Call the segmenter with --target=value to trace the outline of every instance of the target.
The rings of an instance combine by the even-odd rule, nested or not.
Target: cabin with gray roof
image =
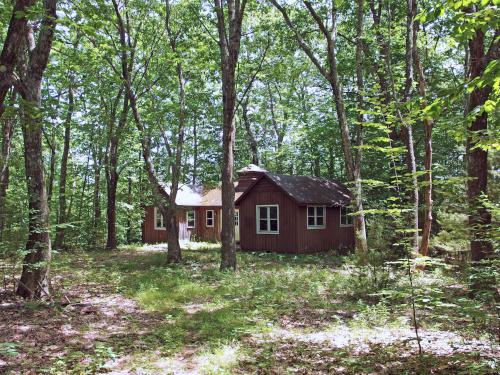
[[[351,199],[351,194],[345,185],[337,181],[318,177],[282,175],[271,173],[255,165],[250,165],[238,171],[238,180],[235,186],[235,203],[236,207],[235,226],[236,239],[243,251],[267,251],[283,253],[311,253],[335,249],[344,250],[354,247],[354,231],[351,218],[348,214],[347,208]],[[177,197],[179,230],[180,240],[220,241],[221,219],[221,189],[198,191],[186,186],[182,186]],[[149,243],[166,242],[166,233],[161,215],[157,209],[151,206],[146,208],[146,215],[143,227],[143,241]]]

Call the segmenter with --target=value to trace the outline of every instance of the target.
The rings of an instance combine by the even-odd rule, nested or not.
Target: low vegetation
[[[498,318],[490,295],[473,295],[469,288],[468,271],[444,264],[434,264],[412,274],[419,332],[423,353],[419,356],[412,318],[411,293],[406,264],[386,261],[374,253],[369,260],[328,254],[309,256],[280,255],[264,253],[238,253],[239,272],[219,272],[219,249],[216,245],[198,244],[184,248],[184,263],[179,265],[166,265],[162,246],[125,247],[113,252],[78,252],[58,254],[53,271],[56,294],[50,302],[22,302],[8,293],[3,296],[0,330],[4,332],[0,346],[0,368],[7,373],[26,373],[30,371],[53,374],[130,373],[207,373],[277,373],[438,373],[489,374],[498,371]],[[33,330],[42,325],[45,330]]]

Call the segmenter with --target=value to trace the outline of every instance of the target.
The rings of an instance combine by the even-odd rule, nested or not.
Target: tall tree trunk
[[[280,129],[276,120],[274,101],[270,85],[267,85],[269,96],[269,105],[271,117],[271,123],[275,132],[277,141],[277,151],[278,155],[277,160],[277,173],[283,173],[283,156],[281,155],[282,151],[282,146],[284,138],[284,132]]]
[[[407,123],[403,125],[402,132],[402,137],[407,149],[406,161],[408,170],[411,175],[412,189],[410,193],[411,200],[413,207],[411,222],[413,233],[412,247],[414,251],[418,251],[419,243],[419,227],[418,223],[419,203],[419,194],[413,136],[413,129],[412,125]],[[415,53],[415,47],[413,43],[414,27],[414,19],[416,15],[416,8],[414,4],[414,0],[407,0],[407,19],[406,42],[405,69],[405,79],[406,79],[403,98],[403,102],[409,102],[413,89],[413,57]]]
[[[363,16],[364,0],[357,0],[357,5],[356,16],[357,20],[356,33],[356,48],[355,59],[358,107],[356,133],[356,144],[357,148],[354,163],[354,173],[355,189],[356,193],[354,194],[355,202],[355,206],[358,213],[355,217],[354,221],[356,237],[356,248],[363,252],[368,251],[366,234],[365,219],[363,210],[362,187],[361,171],[362,161],[363,131],[364,117],[363,111],[365,110],[364,96],[363,63],[363,46],[364,18]]]
[[[197,182],[198,154],[198,147],[197,128],[197,124],[196,119],[193,124],[193,161],[192,182],[192,186],[196,186]]]
[[[337,24],[337,11],[335,2],[332,2],[331,9],[331,27],[327,27],[320,16],[314,9],[310,1],[303,1],[310,15],[314,20],[325,40],[327,45],[327,64],[325,65],[321,62],[311,48],[305,41],[297,29],[293,24],[284,7],[280,5],[276,0],[270,0],[273,5],[280,11],[284,18],[287,25],[293,32],[296,40],[299,46],[308,57],[321,74],[329,83],[331,88],[341,134],[342,148],[344,156],[346,173],[348,178],[351,182],[356,182],[355,167],[355,162],[352,153],[352,149],[349,131],[341,84],[338,74],[336,50]],[[356,212],[354,216],[355,227],[356,249],[359,253],[367,250],[366,239],[366,231],[364,223],[364,219],[361,193],[355,188],[353,205]],[[360,183],[357,187],[361,187]]]
[[[40,115],[41,107],[41,83],[43,74],[47,65],[53,39],[56,19],[56,0],[45,0],[44,5],[45,12],[41,27],[37,45],[29,45],[29,62],[23,79],[23,92],[20,92],[24,100],[22,122],[24,144],[26,180],[29,206],[29,231],[26,247],[27,253],[24,259],[21,277],[18,285],[17,294],[25,298],[40,298],[44,294],[49,296],[49,274],[51,255],[51,245],[49,233],[49,216],[43,166],[42,143],[42,119]],[[26,35],[26,40],[34,43],[34,35]],[[32,28],[28,32],[32,32]]]
[[[6,219],[6,214],[5,210],[7,191],[9,183],[9,161],[11,153],[12,141],[14,127],[15,117],[14,115],[4,115],[0,120],[2,123],[2,133],[0,153],[0,242],[2,241],[4,228]],[[13,93],[11,97],[10,103],[13,104],[15,99],[15,94]]]
[[[220,270],[236,269],[236,250],[234,221],[235,209],[234,201],[235,197],[233,174],[235,130],[234,118],[236,105],[236,71],[240,49],[242,22],[247,1],[227,0],[224,7],[219,0],[214,0],[217,19],[217,26],[219,38],[220,59],[220,67],[222,75],[223,115],[223,155],[222,178],[222,202],[221,261]],[[225,7],[227,11],[227,19],[224,13]]]
[[[53,193],[53,189],[55,173],[56,157],[56,146],[55,133],[53,133],[50,140],[46,135],[46,142],[50,148],[49,175],[47,185],[48,185],[47,190],[48,190],[47,195],[48,195],[47,199],[49,208],[50,210]]]
[[[242,117],[244,126],[246,131],[247,137],[252,155],[252,164],[259,165],[258,147],[251,125],[250,120],[248,116],[248,109],[249,95],[242,101]]]
[[[64,136],[64,141],[63,152],[61,161],[59,185],[58,216],[54,246],[57,249],[62,249],[64,245],[65,227],[68,218],[67,215],[66,193],[67,171],[71,134],[71,125],[74,109],[74,98],[73,85],[71,82],[68,89],[68,105],[64,128],[65,129]]]
[[[129,214],[127,218],[127,231],[126,233],[127,243],[130,244],[132,243],[132,222]],[[128,185],[127,190],[129,205],[131,205],[131,207],[133,203],[132,200],[132,179],[129,175],[128,179],[127,184]]]
[[[94,178],[93,193],[93,224],[94,232],[92,237],[94,246],[100,242],[100,236],[101,216],[100,193],[101,166],[101,158],[99,155],[99,150],[94,149],[92,153],[93,163]]]
[[[488,113],[484,111],[476,116],[468,126],[468,134],[466,146],[468,185],[467,193],[470,207],[469,224],[471,235],[470,243],[472,260],[477,261],[484,259],[493,252],[493,246],[488,234],[491,223],[491,214],[481,201],[483,196],[488,196],[488,151],[482,147],[478,147],[478,143],[488,130]],[[498,35],[493,39],[486,55],[484,46],[485,36],[484,31],[478,28],[469,43],[470,72],[469,77],[470,81],[481,76],[489,62],[499,58],[499,46]],[[491,92],[491,86],[487,85],[481,88],[476,87],[470,94],[467,109],[467,114],[471,113],[475,108],[484,105]]]
[[[107,221],[107,234],[106,249],[115,249],[117,246],[116,217],[116,196],[119,177],[118,167],[119,155],[119,143],[121,132],[125,126],[127,121],[129,108],[130,99],[128,93],[123,94],[123,100],[122,109],[116,130],[112,124],[110,125],[109,138],[109,142],[107,160],[108,162],[106,166],[107,171],[106,175],[107,183],[107,205],[106,209]],[[114,116],[112,116],[112,123],[115,121]],[[121,92],[117,96],[121,97]]]
[[[419,251],[421,255],[428,256],[429,244],[433,218],[432,213],[433,208],[432,193],[432,159],[433,155],[432,142],[432,132],[434,123],[433,119],[425,115],[423,119],[424,135],[424,147],[425,151],[424,160],[424,166],[425,170],[424,179],[425,183],[423,196],[425,207],[425,213],[421,241]],[[420,98],[420,105],[422,110],[427,106],[426,93],[426,83],[424,71],[420,59],[417,42],[418,38],[419,23],[415,20],[413,32],[413,61],[418,81],[418,90]],[[412,4],[413,14],[417,15],[417,0],[413,0]]]
[[[125,23],[116,0],[112,0],[117,20],[118,31],[120,39],[122,76],[126,90],[126,95],[129,99],[135,124],[141,136],[141,140],[142,150],[149,182],[153,193],[154,200],[166,222],[168,233],[168,247],[167,262],[177,262],[181,261],[181,251],[178,239],[178,229],[175,214],[176,207],[175,203],[180,175],[180,165],[182,157],[182,147],[184,139],[185,111],[185,97],[184,86],[185,82],[181,63],[177,63],[177,69],[179,88],[179,103],[180,107],[179,118],[179,132],[175,157],[175,161],[172,165],[172,178],[173,178],[170,195],[164,188],[157,177],[153,162],[152,163],[150,140],[143,123],[139,110],[136,95],[132,86],[132,75],[134,60],[134,45],[131,41],[128,18],[128,13],[125,14],[128,23]],[[171,32],[169,23],[170,11],[170,5],[168,0],[166,2],[166,18],[165,22],[172,50],[176,52],[175,38]]]

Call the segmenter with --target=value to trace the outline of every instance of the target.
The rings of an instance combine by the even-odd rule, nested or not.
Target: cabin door
[[[235,212],[234,223],[235,221],[235,241],[238,242],[240,241],[240,220],[239,209],[236,209]]]

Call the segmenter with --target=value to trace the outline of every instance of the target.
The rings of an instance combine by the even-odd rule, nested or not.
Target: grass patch
[[[385,371],[377,362],[389,363],[398,359],[398,353],[406,356],[391,370],[403,372],[412,366],[424,369],[438,367],[463,371],[473,367],[473,355],[456,355],[455,361],[466,361],[459,366],[430,353],[413,363],[414,348],[398,346],[391,341],[383,345],[369,337],[386,330],[386,336],[391,337],[391,332],[407,332],[404,340],[411,340],[411,314],[408,303],[409,287],[405,270],[393,265],[361,265],[352,257],[339,257],[333,254],[295,256],[261,253],[238,253],[238,269],[236,273],[219,271],[219,249],[216,244],[190,244],[183,252],[183,263],[167,266],[165,252],[158,247],[125,248],[115,251],[59,253],[53,265],[54,285],[60,294],[77,286],[84,290],[99,289],[102,295],[119,295],[138,304],[143,316],[115,311],[118,320],[117,327],[126,327],[90,350],[80,349],[66,353],[45,369],[53,373],[79,373],[106,372],[110,361],[128,355],[130,366],[152,372],[177,373],[180,366],[195,367],[199,373],[213,374],[260,372],[270,368],[277,373],[317,371],[355,373],[359,371]],[[494,310],[469,295],[463,280],[452,270],[434,269],[414,274],[419,322],[423,329],[465,332],[472,337],[489,337]],[[329,352],[328,345],[317,342],[318,338],[336,336],[336,332],[344,332],[352,338]],[[87,328],[80,328],[80,335],[99,334],[99,324],[90,318]],[[354,356],[357,346],[352,346],[349,340],[371,343],[368,351]],[[268,339],[276,332],[299,333],[283,339]],[[307,336],[314,341],[311,346],[288,338]],[[28,303],[25,308],[35,314],[46,306]],[[481,358],[477,365],[479,374],[484,369],[489,358]],[[327,358],[323,365],[315,360],[323,357]],[[451,324],[455,320],[466,325]]]

